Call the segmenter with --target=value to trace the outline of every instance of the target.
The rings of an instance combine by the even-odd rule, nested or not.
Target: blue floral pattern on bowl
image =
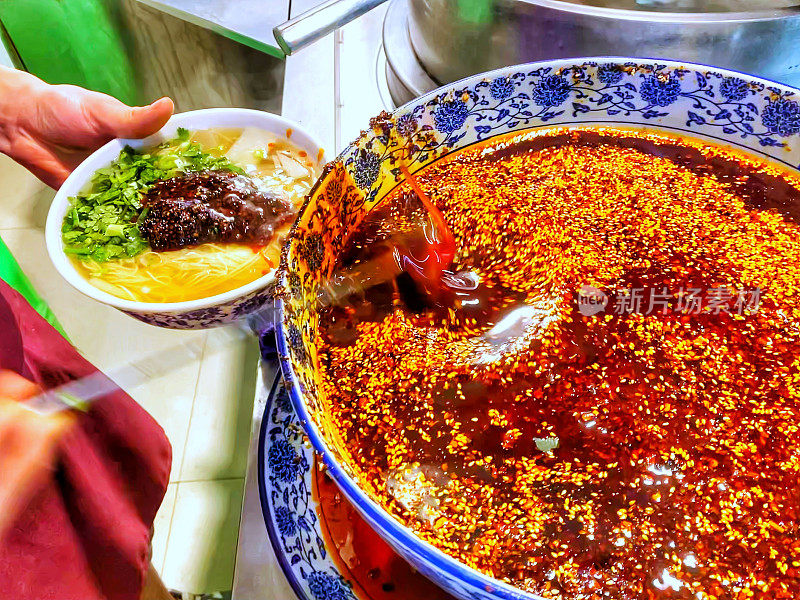
[[[274,305],[275,292],[276,284],[272,282],[263,288],[224,303],[191,311],[179,312],[156,312],[122,311],[136,319],[149,324],[168,328],[185,330],[210,328],[228,324],[260,311],[270,311]]]
[[[343,151],[307,202],[284,253],[285,272],[280,280],[278,350],[293,404],[314,447],[322,454],[329,472],[347,498],[400,555],[451,594],[464,599],[530,599],[535,597],[469,568],[425,542],[378,505],[360,487],[326,410],[327,400],[319,392],[315,342],[318,334],[317,296],[319,285],[328,278],[348,236],[358,224],[402,179],[401,165],[413,172],[454,151],[489,138],[533,128],[580,125],[654,128],[717,140],[797,169],[800,162],[800,91],[751,76],[699,65],[620,58],[600,58],[542,62],[505,68],[450,84],[370,122],[371,128]]]
[[[279,376],[270,393],[263,417],[259,443],[259,481],[261,505],[271,542],[283,571],[294,590],[302,600],[356,600],[350,583],[341,575],[326,548],[312,494],[312,470],[314,463],[313,449],[308,445],[298,418],[290,402],[286,389]]]
[[[431,157],[463,144],[466,135],[477,134],[474,141],[525,127],[586,122],[633,123],[657,125],[680,118],[680,125],[670,123],[670,127],[718,137],[734,135],[743,140],[755,140],[761,147],[786,147],[786,138],[800,132],[800,107],[795,90],[764,81],[705,67],[662,62],[644,63],[632,61],[605,62],[599,60],[573,64],[562,61],[502,70],[494,76],[476,77],[452,84],[445,92],[433,93],[399,110],[394,130],[383,136],[366,136],[345,150],[343,157],[358,188],[370,192],[381,179],[379,170],[395,160],[410,142],[420,148],[415,162],[424,164]],[[780,154],[766,153],[780,159]]]

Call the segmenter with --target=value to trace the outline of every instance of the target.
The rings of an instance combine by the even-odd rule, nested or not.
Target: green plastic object
[[[37,293],[2,240],[0,238],[0,279],[4,281],[11,287],[21,294],[35,310],[66,338],[66,333],[47,304]]]
[[[118,0],[0,0],[0,38],[16,66],[29,72],[52,84],[72,84],[109,94],[130,105],[139,105],[141,99],[135,70],[130,59],[125,37],[118,16]]]
[[[457,0],[457,15],[465,22],[477,25],[486,25],[492,23],[492,14],[493,0]]]

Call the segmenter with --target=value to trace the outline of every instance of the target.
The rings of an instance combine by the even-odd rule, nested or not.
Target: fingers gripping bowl
[[[62,276],[80,292],[143,321],[170,328],[193,329],[223,324],[272,303],[280,248],[302,200],[318,174],[325,157],[318,141],[295,123],[263,111],[225,108],[194,111],[175,115],[160,132],[143,140],[113,140],[91,156],[74,171],[58,192],[48,214],[46,241],[51,259]]]
[[[759,431],[796,431],[799,408],[792,355],[798,348],[796,298],[792,289],[800,178],[800,92],[747,75],[691,64],[602,58],[547,62],[506,68],[451,84],[379,118],[322,174],[300,214],[283,253],[278,344],[293,403],[340,489],[369,522],[413,566],[458,598],[691,598],[794,597],[800,576],[795,566],[766,557],[798,551],[791,537],[799,526],[791,515],[775,522],[781,534],[748,527],[775,514],[797,515],[796,483],[790,483],[793,446],[782,433],[768,448],[759,446]],[[355,325],[319,306],[320,294],[372,217],[404,196],[402,166],[414,173],[445,214],[460,245],[455,264],[476,271],[505,308],[527,302],[529,338],[507,338],[500,352],[486,340],[499,319],[458,306],[442,324],[398,308],[396,287],[354,302]],[[662,284],[680,286],[659,311],[623,310],[623,316],[580,310],[584,285],[611,305],[625,303],[613,287],[661,292]],[[692,314],[685,306],[687,290],[698,288],[707,307],[720,286],[729,292],[739,288],[723,311]],[[765,287],[765,304],[736,311],[736,299]],[[739,493],[768,495],[769,503],[744,509]],[[473,346],[455,344],[464,332],[484,345],[478,361]],[[423,428],[440,417],[458,422],[452,431]],[[460,371],[458,349],[466,347],[473,361]],[[733,355],[763,375],[746,378]],[[763,367],[781,374],[765,383]],[[745,472],[762,473],[762,482],[742,477]],[[754,439],[746,457],[737,444]]]

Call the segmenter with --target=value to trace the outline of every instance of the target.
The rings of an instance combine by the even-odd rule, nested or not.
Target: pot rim
[[[685,23],[689,24],[702,23],[745,22],[778,20],[793,17],[800,17],[800,5],[792,7],[788,6],[770,9],[766,8],[760,10],[746,11],[688,12],[673,12],[605,7],[580,4],[566,0],[514,0],[520,2],[563,12],[575,13],[607,19],[635,21],[643,21],[663,23]]]

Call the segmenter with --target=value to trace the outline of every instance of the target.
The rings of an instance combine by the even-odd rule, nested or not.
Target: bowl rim
[[[544,600],[541,596],[521,589],[470,567],[418,536],[408,527],[383,508],[364,491],[335,457],[310,415],[299,380],[295,373],[289,353],[288,334],[284,328],[285,302],[279,295],[275,302],[275,318],[276,342],[281,368],[292,403],[313,447],[321,454],[329,473],[346,494],[355,499],[354,506],[368,517],[371,526],[384,536],[450,577],[500,598],[511,600]],[[668,67],[712,70],[724,76],[744,77],[753,82],[761,83],[800,95],[800,89],[756,75],[694,62],[642,57],[627,57],[602,55],[538,61],[511,65],[472,75],[439,87],[394,109],[392,115],[464,86],[468,82],[494,79],[514,71],[530,70],[546,66],[554,69],[593,62],[599,64],[603,62],[613,63],[660,64]],[[279,287],[287,288],[287,271],[281,269]],[[357,139],[342,150],[334,160],[339,160],[356,144]],[[297,224],[310,204],[310,195],[297,217]],[[290,244],[288,240],[284,248],[281,262],[283,266]]]
[[[281,134],[306,152],[319,167],[325,164],[326,158],[323,145],[316,136],[297,122],[269,112],[254,109],[222,107],[193,110],[174,114],[159,131],[143,139],[118,138],[110,141],[91,154],[73,171],[57,191],[48,211],[45,229],[46,248],[51,261],[61,276],[79,292],[97,301],[124,311],[142,314],[163,313],[178,314],[225,304],[235,299],[246,296],[275,282],[277,267],[260,277],[246,284],[219,294],[193,300],[165,303],[132,301],[117,297],[91,285],[75,268],[64,251],[61,235],[61,226],[71,197],[83,189],[97,170],[110,164],[126,145],[136,149],[149,146],[173,137],[180,126],[192,130],[201,130],[216,127],[256,127],[277,134]],[[242,120],[242,125],[232,124]],[[211,123],[201,125],[205,120]],[[292,131],[288,137],[285,131]]]

